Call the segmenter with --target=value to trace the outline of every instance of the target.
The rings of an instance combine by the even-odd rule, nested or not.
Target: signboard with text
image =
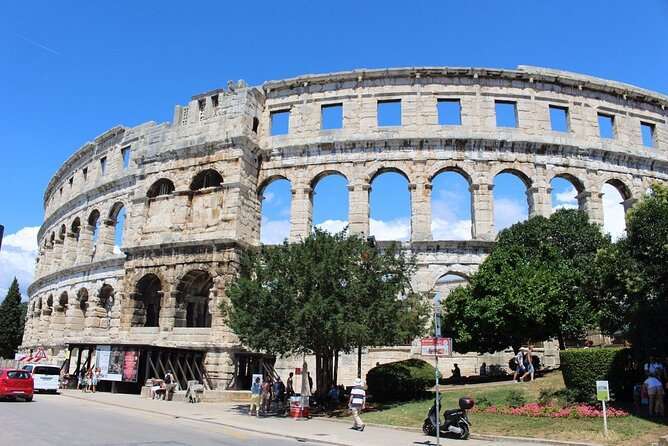
[[[421,339],[421,356],[448,356],[452,354],[452,338],[440,338],[430,337]]]
[[[99,368],[101,373],[100,380],[122,382],[136,382],[137,378],[139,354],[137,350],[126,350],[120,347],[105,345],[107,346],[97,346],[95,357],[95,366]]]

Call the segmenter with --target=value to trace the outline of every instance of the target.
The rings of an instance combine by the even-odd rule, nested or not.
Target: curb
[[[117,403],[99,401],[61,393],[60,395],[68,398],[91,402],[99,404],[133,410],[157,415],[166,416],[177,419],[217,425],[242,431],[255,433],[280,438],[288,438],[303,442],[322,444],[333,446],[351,446],[347,443],[341,443],[315,438],[292,435],[284,433],[280,434],[256,429],[254,429],[217,421],[200,419],[186,416],[181,416],[154,410],[134,407]]]

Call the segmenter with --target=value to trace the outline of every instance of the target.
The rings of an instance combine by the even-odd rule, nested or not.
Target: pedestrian
[[[663,405],[664,394],[663,385],[660,380],[656,378],[655,374],[651,374],[644,382],[643,385],[645,387],[649,402],[649,416],[664,416],[664,403]]]
[[[262,412],[266,414],[269,413],[271,404],[272,387],[271,378],[267,377],[262,385],[261,398],[262,402],[261,406]]]
[[[525,379],[528,375],[530,377],[530,381],[534,381],[534,374],[535,372],[533,364],[533,357],[532,353],[533,351],[533,347],[529,347],[524,353],[523,363],[525,370],[525,372],[520,379],[520,381],[525,381]]]
[[[656,356],[650,355],[648,362],[644,366],[645,375],[647,376],[654,375],[654,377],[662,381],[665,381],[665,370],[663,364],[657,360]]]
[[[277,378],[273,385],[273,395],[276,406],[276,410],[279,412],[283,401],[284,394],[283,396],[283,384],[279,376]]]
[[[515,366],[515,371],[513,377],[513,382],[518,382],[518,377],[521,377],[525,373],[524,362],[524,351],[526,350],[523,346],[518,352],[513,359]]]
[[[175,378],[171,370],[168,370],[164,377],[165,400],[171,401],[175,390],[176,386]]]
[[[480,367],[479,371],[479,375],[482,377],[488,376],[487,375],[487,367],[486,362],[483,362]]]
[[[286,391],[287,395],[286,395],[288,399],[294,395],[295,394],[293,384],[293,379],[294,373],[290,371],[287,381],[287,389]]]
[[[461,380],[461,371],[459,368],[457,363],[454,363],[454,367],[451,371],[452,375],[451,380],[452,378],[453,383],[459,383]]]
[[[354,386],[351,391],[349,401],[349,407],[352,411],[353,423],[352,429],[360,431],[364,431],[365,425],[360,416],[360,414],[365,407],[366,395],[365,389],[363,387],[361,378],[356,378],[354,382]]]
[[[87,372],[86,373],[86,392],[91,392],[93,380],[93,373],[92,368],[89,368]]]
[[[98,384],[101,373],[101,369],[98,367],[96,367],[93,372],[92,375],[92,392],[94,393],[96,392],[96,388]]]
[[[82,367],[79,371],[78,376],[77,390],[81,390],[85,392],[85,371]]]
[[[249,411],[249,415],[252,416],[254,407],[256,412],[256,416],[259,417],[260,413],[260,405],[261,389],[261,385],[260,378],[256,377],[255,381],[251,387],[251,397]]]

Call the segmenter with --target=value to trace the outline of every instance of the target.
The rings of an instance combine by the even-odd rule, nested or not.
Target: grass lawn
[[[667,421],[660,422],[652,421],[631,415],[627,417],[609,418],[608,422],[610,434],[607,440],[603,435],[603,420],[596,418],[551,418],[518,416],[483,413],[472,413],[470,416],[473,433],[543,438],[591,442],[612,445],[637,446],[650,444],[662,435],[668,435]],[[541,389],[551,389],[556,390],[565,386],[560,372],[553,372],[531,383],[515,384],[503,384],[472,388],[448,388],[443,392],[442,405],[448,408],[456,408],[459,397],[467,395],[476,399],[485,396],[493,405],[504,405],[509,392],[514,389],[523,393],[528,402],[536,401]],[[381,407],[376,411],[364,413],[365,422],[420,428],[427,412],[433,400],[425,400]]]

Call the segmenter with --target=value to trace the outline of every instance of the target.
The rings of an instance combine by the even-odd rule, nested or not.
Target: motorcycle
[[[439,421],[439,430],[441,434],[448,434],[453,435],[460,439],[464,440],[469,438],[471,423],[467,415],[467,410],[473,409],[474,403],[474,399],[464,397],[459,399],[459,409],[445,410],[443,413],[445,421]],[[422,429],[425,435],[436,436],[436,417],[439,416],[436,411],[436,403],[434,402],[424,421]],[[441,397],[439,394],[439,407],[443,407],[440,405]]]

